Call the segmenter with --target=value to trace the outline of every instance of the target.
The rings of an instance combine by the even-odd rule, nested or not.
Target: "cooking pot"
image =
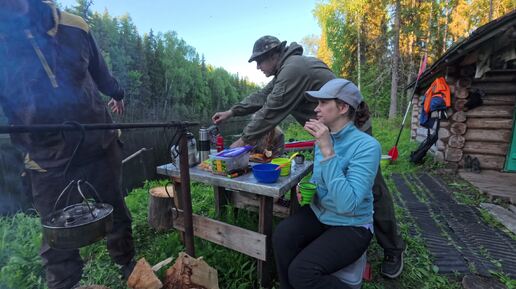
[[[56,201],[53,211],[42,220],[43,231],[43,235],[50,247],[63,250],[76,249],[93,243],[102,239],[112,230],[113,222],[113,206],[103,203],[92,203],[87,200],[81,189],[81,184],[86,184],[95,194],[100,201],[98,194],[92,185],[85,181],[77,180],[79,181],[73,181],[65,188]],[[83,202],[67,206],[62,209],[56,210],[56,206],[63,195],[68,192],[72,191],[74,186],[82,198]]]

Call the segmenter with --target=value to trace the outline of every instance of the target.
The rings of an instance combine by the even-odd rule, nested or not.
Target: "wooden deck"
[[[463,178],[479,189],[479,190],[488,195],[490,199],[502,199],[512,204],[516,204],[516,173],[504,173],[496,171],[484,170],[479,174],[465,171],[461,170],[459,173],[462,178]]]

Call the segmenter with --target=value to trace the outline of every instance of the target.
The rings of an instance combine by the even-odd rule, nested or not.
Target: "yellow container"
[[[276,159],[272,159],[271,162],[272,164],[276,164],[281,166],[285,164],[287,164],[281,168],[280,176],[287,176],[290,174],[291,166],[291,161],[287,158],[274,158]]]

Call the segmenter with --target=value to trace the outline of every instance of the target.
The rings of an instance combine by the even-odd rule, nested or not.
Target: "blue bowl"
[[[281,170],[274,170],[279,166],[275,164],[271,164],[267,163],[268,164],[261,164],[255,165],[252,167],[252,171],[254,176],[257,180],[258,182],[265,183],[272,183],[276,182],[280,175]]]

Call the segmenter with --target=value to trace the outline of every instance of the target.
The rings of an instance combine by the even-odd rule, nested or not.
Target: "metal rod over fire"
[[[183,203],[185,231],[185,241],[186,252],[193,257],[195,256],[192,211],[188,157],[188,152],[187,137],[186,133],[187,127],[196,126],[200,124],[192,122],[177,122],[155,123],[130,123],[116,124],[110,123],[84,124],[74,123],[54,124],[32,125],[16,125],[0,126],[0,134],[15,133],[41,133],[50,132],[73,131],[105,130],[114,129],[129,129],[152,128],[175,128],[181,131],[179,142],[180,162],[180,171],[181,187]]]
[[[200,123],[190,122],[183,122],[177,121],[175,122],[151,123],[105,123],[83,124],[68,123],[66,124],[53,124],[31,125],[8,125],[0,126],[0,134],[15,133],[42,133],[47,132],[70,131],[78,131],[83,130],[87,131],[92,130],[126,129],[155,128],[176,128],[196,126]]]

